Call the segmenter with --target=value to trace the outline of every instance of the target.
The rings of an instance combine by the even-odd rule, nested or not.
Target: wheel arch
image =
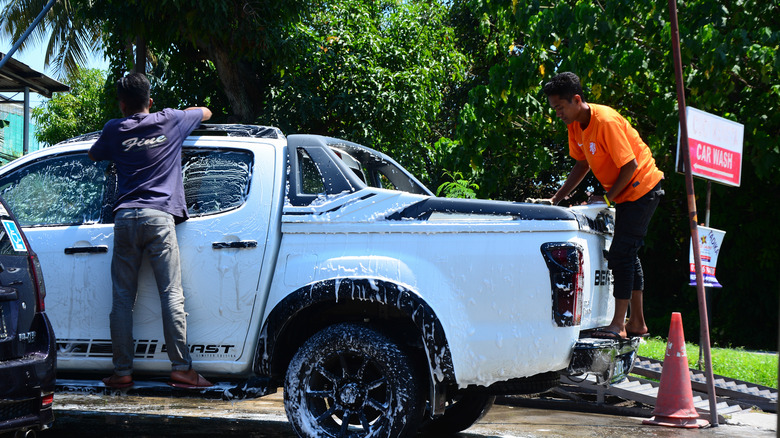
[[[433,310],[422,297],[406,286],[376,278],[334,278],[315,282],[300,288],[289,294],[273,308],[263,326],[255,355],[254,372],[260,376],[268,376],[272,386],[280,386],[291,358],[306,339],[325,327],[340,322],[368,321],[412,353],[416,367],[428,376],[430,402],[434,414],[443,413],[448,387],[456,383],[452,359],[443,326]]]

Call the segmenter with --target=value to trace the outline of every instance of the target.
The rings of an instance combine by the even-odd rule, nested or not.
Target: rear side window
[[[252,167],[252,156],[249,152],[222,150],[184,150],[183,155],[183,169],[185,196],[189,215],[194,217],[218,213],[238,208],[244,203],[249,192]]]
[[[308,153],[304,149],[300,148],[298,150],[298,161],[299,167],[298,171],[300,176],[300,192],[303,194],[322,194],[326,192],[322,175],[314,161]]]
[[[21,226],[65,225],[75,225],[100,221],[108,162],[94,163],[84,154],[61,156],[42,160],[26,166],[0,179],[0,193],[14,213]]]

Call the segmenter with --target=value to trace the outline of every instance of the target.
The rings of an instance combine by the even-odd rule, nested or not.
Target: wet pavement
[[[55,422],[53,428],[38,435],[42,437],[104,437],[119,438],[128,437],[147,438],[168,437],[276,437],[295,438],[294,433],[285,416],[281,392],[258,399],[232,401],[198,398],[139,396],[124,395],[117,391],[109,394],[59,393],[55,395]],[[682,429],[642,425],[642,417],[611,415],[514,406],[510,398],[500,400],[483,419],[466,431],[455,436],[463,438],[505,438],[570,437],[574,438],[601,437],[607,438],[682,437],[776,437],[777,415],[759,412],[738,414],[728,420],[729,424],[703,429]]]

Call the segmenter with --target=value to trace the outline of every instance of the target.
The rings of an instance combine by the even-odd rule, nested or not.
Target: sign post
[[[691,156],[689,147],[681,148],[684,166],[690,229],[695,257],[695,267],[697,283],[697,294],[699,303],[701,346],[703,350],[706,367],[707,387],[711,418],[710,422],[713,427],[717,427],[718,423],[717,406],[712,368],[708,321],[701,263],[699,257],[698,222],[691,163]],[[670,13],[671,37],[676,86],[678,97],[678,107],[680,119],[680,141],[684,146],[689,144],[686,113],[682,63],[680,51],[676,0],[668,0]]]

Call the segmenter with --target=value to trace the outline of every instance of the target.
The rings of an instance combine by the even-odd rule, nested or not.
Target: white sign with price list
[[[698,231],[700,255],[704,284],[705,287],[715,287],[720,288],[722,286],[715,277],[717,260],[722,244],[723,238],[725,235],[725,231],[715,229],[702,226],[697,226]],[[695,259],[692,242],[691,242],[689,254],[690,266],[690,286],[697,286],[695,267]]]

